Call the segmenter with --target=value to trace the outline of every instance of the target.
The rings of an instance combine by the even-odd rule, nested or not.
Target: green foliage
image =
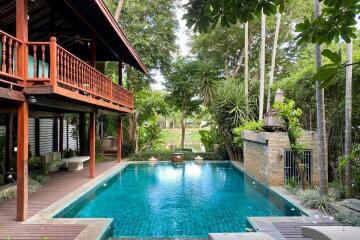
[[[166,80],[165,84],[166,90],[171,93],[166,97],[166,101],[177,111],[181,112],[183,117],[185,118],[192,115],[192,114],[200,111],[200,107],[201,101],[195,98],[197,87],[196,89],[194,74],[196,70],[196,63],[188,59],[181,58],[172,64],[172,68],[170,72],[166,75]]]
[[[285,0],[248,0],[228,1],[224,2],[216,0],[190,0],[185,6],[187,13],[183,16],[187,21],[187,26],[190,28],[194,27],[194,31],[204,32],[210,28],[216,26],[219,21],[222,27],[228,27],[238,22],[238,21],[244,23],[251,20],[263,10],[264,14],[269,15],[276,13],[279,6],[281,11],[283,11],[285,4]]]
[[[246,130],[253,131],[258,131],[262,130],[263,124],[264,126],[263,121],[248,121],[233,130],[235,135],[234,140],[235,143],[239,145],[238,146],[242,147],[243,146],[242,133],[242,132]]]
[[[293,177],[291,178],[287,181],[286,186],[288,188],[294,189],[298,188],[298,183],[296,178]]]
[[[359,214],[353,213],[349,211],[342,211],[344,212],[340,212],[336,214],[335,213],[335,218],[339,221],[345,225],[349,225],[353,226],[360,227],[360,218]]]
[[[152,150],[144,151],[134,154],[130,155],[129,161],[148,161],[151,157],[155,157],[159,161],[171,161],[172,157],[172,155],[174,151],[165,149],[161,149],[157,150]],[[223,157],[218,153],[213,152],[203,153],[195,153],[187,151],[184,151],[184,159],[187,160],[193,160],[195,156],[199,155],[203,157],[205,161],[206,160],[223,160]]]
[[[139,140],[140,152],[144,149],[154,149],[156,148],[163,143],[161,136],[161,129],[157,122],[149,122],[147,126],[144,126],[140,127],[139,132]]]
[[[277,112],[283,121],[284,123],[284,127],[288,135],[290,143],[290,146],[293,151],[295,155],[299,155],[303,153],[303,146],[300,140],[303,131],[299,120],[302,114],[302,110],[298,108],[295,109],[295,102],[292,100],[287,100],[284,102],[277,102],[274,104],[274,108]]]
[[[296,25],[296,31],[301,33],[297,37],[299,45],[305,42],[308,42],[320,44],[325,43],[330,44],[332,41],[339,42],[340,38],[341,38],[347,42],[351,42],[351,38],[356,38],[356,20],[357,16],[360,12],[360,4],[358,0],[323,0],[324,7],[320,16],[316,18],[310,19],[306,17],[304,18],[303,22]]]
[[[200,139],[205,148],[206,152],[210,152],[214,150],[214,145],[220,143],[220,137],[218,132],[216,128],[213,127],[209,129],[211,130],[204,130],[206,129],[200,130],[199,129]]]
[[[350,155],[341,157],[339,162],[339,166],[341,171],[344,171],[345,167],[350,160],[352,161],[352,167],[353,185],[353,189],[354,189],[356,193],[360,193],[360,145],[359,143],[355,143],[353,146],[353,149]]]
[[[303,204],[308,207],[312,208],[317,209],[326,213],[333,215],[337,213],[337,211],[333,204],[334,202],[334,197],[330,195],[321,195],[319,191],[314,189],[306,189],[308,190],[300,191],[299,193],[299,197]]]

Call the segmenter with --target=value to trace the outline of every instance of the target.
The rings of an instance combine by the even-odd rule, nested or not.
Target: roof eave
[[[126,46],[127,48],[130,52],[132,56],[135,60],[138,65],[138,69],[145,74],[149,74],[147,68],[136,51],[131,44],[121,28],[116,21],[109,11],[108,9],[102,0],[95,0],[95,1],[97,5],[104,15],[106,17],[116,33]]]

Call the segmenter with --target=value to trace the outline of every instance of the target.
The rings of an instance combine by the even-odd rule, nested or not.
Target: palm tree
[[[352,43],[352,42],[346,44],[346,56],[347,60],[346,73],[345,99],[345,141],[344,152],[345,156],[350,155],[352,150],[352,136],[351,132],[352,126],[352,64],[352,56],[353,52]],[[346,165],[345,170],[345,197],[350,198],[352,194],[351,187],[352,189],[352,173],[351,175],[352,167],[352,162],[350,158]]]
[[[271,88],[273,84],[275,67],[276,56],[277,50],[278,40],[280,29],[281,18],[281,14],[278,12],[276,16],[276,24],[274,36],[274,40],[272,54],[271,64],[271,68],[269,76],[269,86],[267,100],[267,104],[266,111],[269,111],[271,107]]]
[[[248,22],[245,23],[245,28],[244,51],[244,87],[245,101],[247,111],[248,109],[248,98],[249,86],[249,69],[248,65],[249,55],[249,49],[248,51],[249,44],[248,40],[249,36],[249,29]]]
[[[261,38],[260,55],[260,59],[259,63],[260,69],[260,80],[259,103],[259,120],[263,120],[264,100],[264,94],[265,74],[265,51],[266,23],[266,16],[262,9],[261,20]]]
[[[324,89],[322,88],[319,79],[316,82],[316,96],[317,118],[317,131],[318,153],[319,162],[320,178],[320,192],[322,195],[327,194],[328,190],[328,159],[327,146],[326,129],[325,114],[324,93]],[[318,69],[322,66],[321,47],[318,43],[315,46],[316,68]],[[319,17],[321,13],[321,6],[318,0],[314,0],[314,11],[315,17]]]

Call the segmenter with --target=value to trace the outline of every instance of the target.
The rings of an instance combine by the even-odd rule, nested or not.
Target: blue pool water
[[[192,162],[181,164],[161,163],[154,166],[146,164],[131,164],[105,183],[98,187],[55,217],[86,218],[114,218],[113,237],[206,237],[209,232],[243,232],[247,226],[246,218],[250,216],[300,216],[301,212],[297,208],[245,175],[240,171],[233,167],[229,162],[196,164]]]

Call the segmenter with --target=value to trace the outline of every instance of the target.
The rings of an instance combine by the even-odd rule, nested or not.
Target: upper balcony
[[[133,94],[122,87],[114,83],[110,79],[90,65],[62,47],[57,43],[55,38],[52,37],[49,42],[30,42],[24,43],[4,32],[0,31],[0,53],[1,57],[0,64],[0,87],[6,85],[8,89],[13,90],[23,91],[28,95],[53,95],[67,98],[73,101],[117,112],[132,112],[134,107]],[[25,47],[27,54],[28,70],[25,78],[21,78],[18,69],[18,54],[20,47]]]

